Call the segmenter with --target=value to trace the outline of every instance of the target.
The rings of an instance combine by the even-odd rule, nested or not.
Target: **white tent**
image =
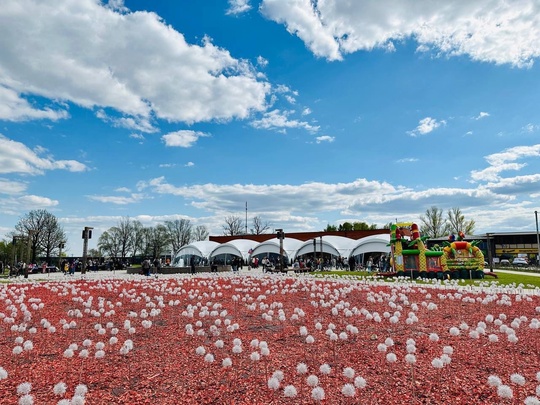
[[[251,256],[252,257],[263,254],[271,253],[280,254],[280,242],[277,238],[275,239],[270,239],[266,241],[262,242],[252,249]],[[292,259],[296,257],[296,253],[298,249],[304,242],[300,240],[292,238],[284,238],[283,241],[283,249],[288,258]]]
[[[250,253],[259,243],[259,242],[247,239],[236,239],[228,242],[215,247],[209,255],[210,258],[213,258],[221,254],[239,256],[243,258],[246,263],[249,259]]]
[[[328,235],[317,238],[308,240],[301,245],[297,251],[296,256],[308,255],[316,252],[316,255],[320,255],[322,246],[322,252],[335,256],[348,257],[351,250],[357,242],[356,240],[339,236]]]
[[[187,264],[187,261],[181,260],[191,255],[197,256],[201,258],[207,259],[212,251],[218,246],[221,245],[217,242],[211,241],[196,241],[180,248],[171,265],[175,267],[182,267]]]
[[[389,253],[391,249],[389,245],[390,239],[390,234],[379,234],[365,237],[357,240],[355,246],[351,250],[348,256],[356,256],[361,254],[374,252]]]

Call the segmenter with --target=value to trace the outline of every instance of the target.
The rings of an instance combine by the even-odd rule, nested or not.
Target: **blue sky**
[[[446,210],[457,206],[476,223],[476,233],[507,231],[534,231],[540,193],[540,75],[540,2],[523,0],[510,4],[502,0],[435,1],[431,0],[328,1],[290,0],[181,1],[7,0],[0,10],[0,238],[10,232],[21,216],[34,209],[46,209],[58,217],[68,236],[68,254],[81,254],[80,232],[86,225],[96,228],[90,246],[94,248],[99,234],[127,216],[151,227],[166,220],[189,219],[195,225],[206,225],[212,235],[222,234],[225,216],[244,217],[248,202],[248,228],[254,215],[287,232],[322,230],[328,225],[357,220],[381,226],[393,220],[416,221],[431,205]]]

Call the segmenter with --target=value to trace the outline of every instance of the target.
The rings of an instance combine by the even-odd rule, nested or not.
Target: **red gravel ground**
[[[534,403],[540,393],[540,301],[538,291],[489,287],[484,289],[380,283],[364,281],[273,276],[225,276],[183,277],[149,281],[140,279],[12,284],[0,286],[0,382],[0,404],[68,404],[78,384],[85,384],[88,392],[71,403],[104,404],[331,404],[491,404]],[[311,375],[317,376],[319,389],[314,392],[307,379]],[[55,384],[66,383],[67,391],[54,393]],[[20,384],[26,382],[32,384],[26,398]],[[499,377],[498,383],[503,388],[487,383],[490,376]],[[297,366],[304,363],[308,370],[301,375]],[[223,360],[229,358],[232,364],[225,368]]]

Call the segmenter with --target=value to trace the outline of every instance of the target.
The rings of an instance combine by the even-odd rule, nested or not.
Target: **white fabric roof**
[[[218,246],[221,245],[217,242],[213,241],[198,241],[191,243],[182,247],[177,254],[177,256],[186,255],[194,255],[202,257],[207,258],[212,251]]]
[[[211,258],[221,254],[230,254],[242,257],[246,261],[248,260],[250,255],[249,251],[255,248],[259,243],[259,242],[247,239],[236,239],[220,245],[213,249],[209,256]]]
[[[250,256],[255,256],[261,254],[269,253],[273,253],[280,254],[280,243],[279,239],[275,238],[262,242],[255,247],[252,252]],[[285,252],[289,258],[294,258],[298,249],[304,242],[300,240],[293,238],[288,238],[286,237],[283,241],[283,248]]]
[[[355,247],[351,250],[350,255],[354,256],[365,253],[374,252],[378,252],[389,253],[391,249],[389,245],[390,239],[390,234],[380,234],[378,235],[374,235],[362,238],[358,240]]]

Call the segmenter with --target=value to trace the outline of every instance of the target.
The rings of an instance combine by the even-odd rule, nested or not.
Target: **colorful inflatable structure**
[[[463,240],[466,236],[460,231],[457,240],[454,235],[450,235],[448,242],[444,242],[442,248],[436,245],[433,249],[428,249],[424,243],[427,237],[422,237],[416,223],[398,223],[391,226],[390,244],[391,248],[391,263],[393,271],[389,273],[379,273],[384,276],[403,276],[415,278],[464,279],[475,278],[484,278],[484,255],[477,245],[478,241],[467,242]]]

